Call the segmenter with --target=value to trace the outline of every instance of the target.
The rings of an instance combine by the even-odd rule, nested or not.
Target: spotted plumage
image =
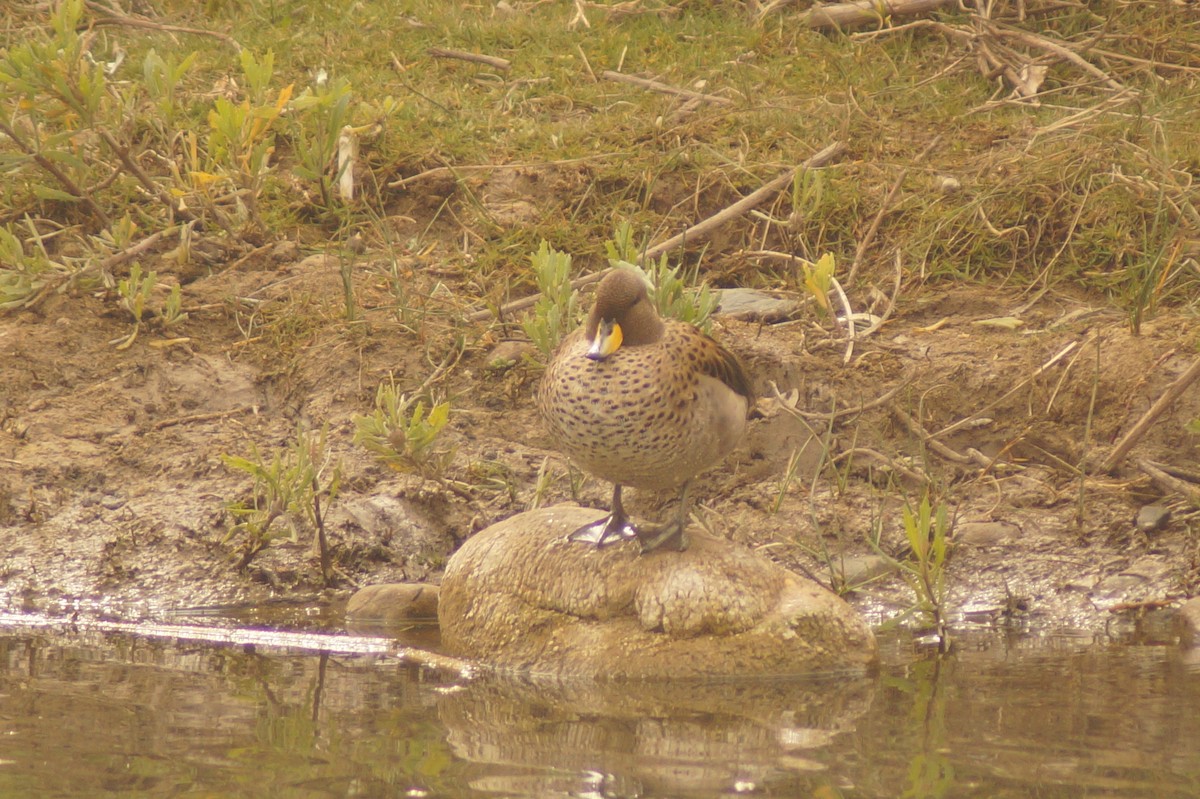
[[[630,269],[614,269],[601,281],[588,322],[564,341],[548,365],[538,393],[539,407],[557,446],[584,470],[614,484],[613,515],[595,527],[577,531],[573,538],[601,544],[638,535],[647,550],[672,540],[685,544],[681,534],[687,518],[686,486],[694,476],[718,464],[739,443],[754,396],[737,357],[687,322],[661,319],[648,298],[644,280]],[[648,489],[681,489],[680,511],[675,519],[653,538],[641,535],[628,523],[619,499],[622,485]]]

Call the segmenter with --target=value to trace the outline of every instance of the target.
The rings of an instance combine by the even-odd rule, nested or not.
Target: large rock
[[[846,603],[816,584],[748,550],[689,529],[690,546],[685,552],[657,551],[643,555],[635,541],[602,548],[567,541],[567,533],[602,516],[598,510],[562,506],[520,514],[489,527],[468,540],[449,561],[441,587],[438,614],[444,648],[456,655],[477,659],[502,670],[559,676],[634,679],[792,674],[862,668],[876,660],[876,645],[870,629]]]

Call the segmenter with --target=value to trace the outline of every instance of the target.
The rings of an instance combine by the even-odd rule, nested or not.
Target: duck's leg
[[[677,551],[684,552],[688,546],[688,541],[684,532],[689,520],[689,494],[690,480],[682,485],[677,515],[670,521],[655,530],[641,531],[637,533],[643,553],[649,552],[671,543]]]
[[[638,531],[631,523],[623,507],[621,496],[622,485],[614,484],[610,515],[598,521],[575,530],[568,536],[569,540],[595,544],[599,548],[611,543],[638,538]]]

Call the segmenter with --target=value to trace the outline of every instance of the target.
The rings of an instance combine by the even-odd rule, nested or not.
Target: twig
[[[225,418],[250,412],[257,412],[257,408],[253,406],[242,406],[237,408],[216,412],[211,412],[181,416],[162,420],[152,425],[151,429],[156,431],[174,425]]]
[[[645,263],[686,243],[694,243],[704,240],[715,231],[752,208],[762,203],[789,184],[799,171],[824,167],[844,151],[846,145],[841,142],[834,142],[807,159],[799,166],[789,170],[740,200],[707,218],[684,232],[648,249],[640,256],[639,261]],[[532,295],[505,304],[499,308],[497,314],[502,315],[530,307],[537,302],[539,295]],[[606,269],[577,278],[570,283],[573,289],[599,281],[609,271]],[[493,316],[493,310],[486,309],[467,316],[468,321],[479,321]]]
[[[1172,476],[1149,461],[1139,458],[1134,460],[1139,470],[1146,474],[1163,492],[1179,494],[1193,504],[1200,505],[1200,492],[1187,482]]]
[[[434,57],[455,59],[487,65],[506,72],[511,69],[511,62],[506,59],[494,56],[438,47],[432,47],[427,50],[428,54]]]
[[[735,104],[729,98],[697,92],[690,90],[677,88],[658,81],[634,76],[610,70],[604,70],[599,76],[610,81],[626,83],[660,93],[676,95],[692,99],[729,106]]]
[[[34,296],[24,302],[22,307],[29,308],[34,307],[51,293],[67,283],[94,272],[107,272],[138,256],[159,242],[163,237],[177,232],[180,226],[176,225],[149,235],[140,241],[100,261],[94,261],[76,272],[64,275],[58,280],[48,282],[42,286]]]
[[[1200,377],[1200,358],[1197,358],[1188,369],[1171,384],[1116,445],[1100,467],[1101,471],[1111,473],[1133,446],[1137,444],[1161,414],[1194,382]]]
[[[107,25],[120,25],[131,27],[155,30],[170,33],[177,33],[213,37],[230,44],[239,54],[243,48],[236,40],[226,34],[210,30],[186,27],[155,22],[144,18],[128,16],[114,9],[93,0],[87,0],[86,5],[94,13],[106,15],[95,20],[92,24],[100,26]]]
[[[892,412],[904,425],[908,430],[937,454],[946,459],[959,464],[972,464],[972,458],[957,452],[945,444],[937,440],[916,420],[896,405],[892,405]]]
[[[23,152],[34,160],[40,168],[48,172],[72,195],[84,203],[100,222],[107,227],[110,223],[109,218],[88,193],[84,191],[54,163],[28,145],[18,133],[5,123],[0,120],[0,131],[16,145]]]
[[[410,184],[441,177],[459,178],[459,172],[480,171],[494,171],[514,169],[552,167],[587,162],[605,158],[622,158],[628,154],[623,152],[614,152],[576,158],[551,161],[525,162],[501,164],[471,164],[434,167],[413,175],[395,180],[386,185],[390,188],[404,188]]]
[[[1029,32],[1002,27],[993,23],[989,23],[988,27],[992,33],[1000,37],[1016,40],[1031,46],[1051,52],[1069,61],[1088,73],[1098,78],[1112,89],[1126,92],[1128,88],[1066,46]]]
[[[1063,358],[1075,349],[1080,346],[1080,341],[1073,341],[1048,360],[1032,373],[1020,381],[1002,395],[974,413],[933,433],[936,438],[956,431],[970,424],[982,414],[998,406],[1026,385],[1059,362]],[[1084,343],[1091,340],[1090,336]]]
[[[881,464],[893,470],[904,477],[918,484],[927,484],[931,482],[928,476],[903,465],[877,451],[867,448],[857,447],[842,452],[830,459],[832,464],[855,456],[864,456]]]
[[[847,335],[847,346],[844,354],[843,365],[849,364],[853,351],[854,344],[856,340],[853,312],[848,299],[840,283],[836,278],[830,277],[831,286],[838,297],[845,315]],[[837,320],[836,314],[832,314],[836,324]]]
[[[857,415],[885,404],[914,381],[916,375],[910,375],[900,384],[874,400],[860,406],[827,412],[816,412],[802,411],[796,408],[785,398],[781,395],[774,381],[768,381],[774,397],[785,411],[802,419],[814,421],[834,421],[843,416]]]
[[[957,0],[865,0],[861,2],[854,2],[825,6],[815,6],[801,16],[801,22],[811,28],[820,30],[827,29],[838,30],[873,23],[883,25],[889,17],[924,14],[949,5],[957,5]],[[773,3],[767,10],[773,10],[781,4]]]

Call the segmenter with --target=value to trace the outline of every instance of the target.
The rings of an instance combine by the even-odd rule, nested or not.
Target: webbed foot
[[[687,550],[689,541],[684,531],[685,525],[676,519],[659,527],[641,530],[637,536],[640,542],[642,553],[647,553],[669,545],[677,551],[682,552]]]
[[[609,544],[639,538],[638,530],[629,521],[624,515],[612,514],[602,519],[578,529],[569,534],[568,539],[573,542],[581,542],[594,544],[598,549]]]

